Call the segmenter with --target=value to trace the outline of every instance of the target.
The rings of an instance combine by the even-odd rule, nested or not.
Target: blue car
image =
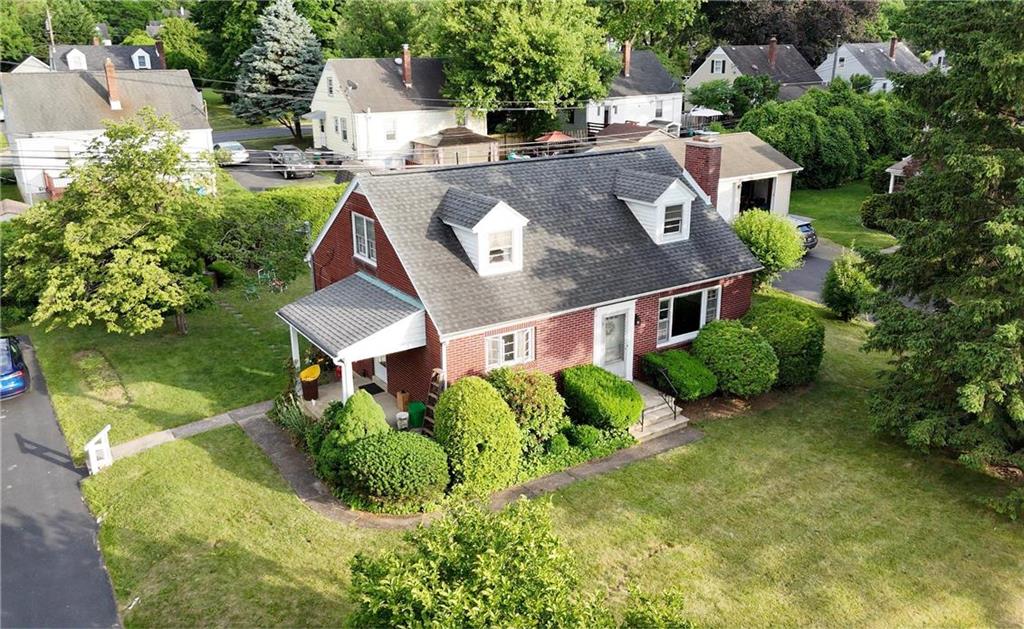
[[[8,336],[0,337],[0,399],[6,399],[22,393],[28,388],[28,370],[22,354],[19,342],[16,337]]]

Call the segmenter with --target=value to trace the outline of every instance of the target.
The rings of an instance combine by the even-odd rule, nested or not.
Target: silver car
[[[302,150],[293,145],[275,145],[270,155],[271,160],[282,173],[285,179],[300,177],[313,177],[315,174],[315,166]]]
[[[214,145],[214,150],[217,156],[218,162],[222,166],[248,163],[250,160],[250,155],[247,149],[239,142],[223,142],[218,144]]]

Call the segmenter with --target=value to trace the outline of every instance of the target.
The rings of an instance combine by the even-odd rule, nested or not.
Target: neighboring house
[[[406,44],[401,59],[383,58],[331,59],[327,61],[312,101],[310,113],[304,117],[313,120],[314,146],[335,152],[345,159],[355,159],[372,168],[402,169],[413,156],[413,141],[437,134],[446,129],[462,126],[477,134],[486,134],[486,119],[482,116],[470,116],[465,120],[460,120],[459,111],[443,97],[444,70],[440,58],[412,58]]]
[[[212,149],[212,134],[202,99],[187,70],[117,71],[111,61],[99,72],[49,72],[0,75],[0,84],[6,121],[5,132],[16,161],[14,169],[21,197],[30,204],[42,199],[58,198],[67,184],[64,172],[74,158],[84,151],[92,140],[103,133],[105,120],[120,121],[130,117],[146,106],[152,106],[158,114],[168,117],[182,129],[185,151],[194,156]],[[196,172],[197,185],[210,185],[207,178]]]
[[[105,22],[100,22],[95,25],[96,40],[94,40],[94,44],[97,45],[110,46],[112,43],[109,24]]]
[[[844,43],[836,50],[829,53],[825,60],[817,67],[817,73],[826,84],[836,77],[840,77],[849,81],[854,74],[869,75],[872,80],[870,91],[875,92],[883,91],[888,92],[893,89],[892,74],[924,74],[930,69],[904,44],[894,37],[888,42]]]
[[[627,42],[622,46],[622,69],[612,82],[607,96],[599,101],[592,101],[584,108],[569,111],[565,129],[584,129],[593,134],[612,124],[632,123],[666,128],[678,135],[682,115],[683,97],[681,85],[662,64],[653,51],[645,50],[632,50],[631,43]]]
[[[950,67],[945,48],[940,50],[933,52],[929,55],[928,60],[924,62],[926,67],[930,70],[936,68],[945,73],[949,71]]]
[[[726,80],[730,85],[737,76],[768,76],[780,84],[777,100],[785,101],[797,98],[809,89],[821,85],[821,80],[814,69],[793,45],[780,45],[773,36],[767,45],[722,45],[714,49],[703,62],[685,81],[687,96],[694,89],[712,80]]]
[[[917,174],[919,167],[919,163],[912,155],[906,157],[887,168],[885,172],[889,173],[890,179],[888,193],[900,191],[904,188],[906,179]]]
[[[47,72],[51,71],[49,65],[35,57],[30,55],[13,69],[11,73],[30,73]]]
[[[498,141],[489,136],[476,133],[466,127],[452,127],[432,135],[414,139],[411,161],[418,165],[457,165],[498,161],[500,157]]]
[[[633,123],[613,123],[600,130],[594,138],[596,145],[603,147],[612,146],[621,148],[640,143],[645,143],[665,141],[674,137],[671,133],[660,127],[650,126]]]
[[[165,59],[162,53],[162,44],[137,46],[114,45],[110,46],[96,45],[57,45],[51,48],[51,67],[58,72],[76,71],[102,71],[107,59],[111,60],[116,70],[148,70],[165,68]]]
[[[277,311],[290,328],[293,359],[298,365],[300,334],[340,366],[343,399],[354,393],[354,374],[377,379],[389,392],[407,391],[413,400],[425,400],[435,368],[450,382],[502,366],[517,365],[553,373],[574,365],[594,363],[629,380],[641,375],[640,359],[647,352],[689,344],[704,325],[718,318],[741,318],[751,304],[753,274],[762,266],[714,209],[722,147],[694,141],[687,145],[687,171],[661,146],[454,167],[359,175],[352,181],[309,252],[315,291]]]

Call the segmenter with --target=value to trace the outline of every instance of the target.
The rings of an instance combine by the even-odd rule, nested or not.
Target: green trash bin
[[[408,403],[409,423],[409,428],[422,428],[424,423],[424,417],[426,408],[424,402],[415,401]]]

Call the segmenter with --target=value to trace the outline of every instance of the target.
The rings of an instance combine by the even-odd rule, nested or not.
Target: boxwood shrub
[[[450,472],[453,482],[472,492],[484,493],[508,486],[516,477],[522,451],[520,431],[511,410],[492,385],[477,376],[469,376],[456,381],[443,392],[435,408],[435,437],[449,457]]]
[[[576,424],[588,424],[602,428],[625,429],[637,422],[644,408],[644,402],[636,388],[629,382],[595,365],[581,365],[565,369],[562,373],[563,392],[571,417]]]
[[[809,383],[815,379],[823,358],[825,330],[822,323],[809,308],[786,304],[792,302],[771,301],[758,303],[743,319],[744,324],[760,333],[772,347],[779,361],[779,371],[777,386],[791,386]]]
[[[688,352],[676,349],[646,354],[642,359],[644,371],[650,381],[660,390],[673,395],[673,387],[680,400],[689,401],[700,399],[714,393],[718,387],[717,377],[701,361]]]
[[[343,451],[348,445],[366,437],[390,431],[383,409],[367,391],[359,389],[344,403],[337,401],[330,403],[325,410],[323,420],[330,426],[316,453],[317,470],[322,477],[337,484],[340,482],[339,474],[343,458]]]
[[[539,450],[565,423],[565,401],[558,392],[554,378],[548,374],[539,371],[505,367],[493,370],[487,376],[487,380],[498,392],[514,413],[522,435],[523,451],[528,454]]]
[[[578,424],[568,427],[565,433],[569,443],[573,446],[583,449],[589,449],[596,445],[602,437],[601,431],[594,426],[582,424]]]
[[[693,354],[705,364],[717,377],[720,391],[743,397],[753,396],[768,391],[778,378],[778,360],[770,344],[756,331],[746,327],[739,321],[721,320],[710,323],[700,331],[692,346]]]
[[[340,474],[341,483],[344,488],[371,502],[385,506],[431,502],[441,497],[449,482],[447,458],[441,447],[433,441],[416,433],[393,431],[374,434],[354,442],[343,450]]]

